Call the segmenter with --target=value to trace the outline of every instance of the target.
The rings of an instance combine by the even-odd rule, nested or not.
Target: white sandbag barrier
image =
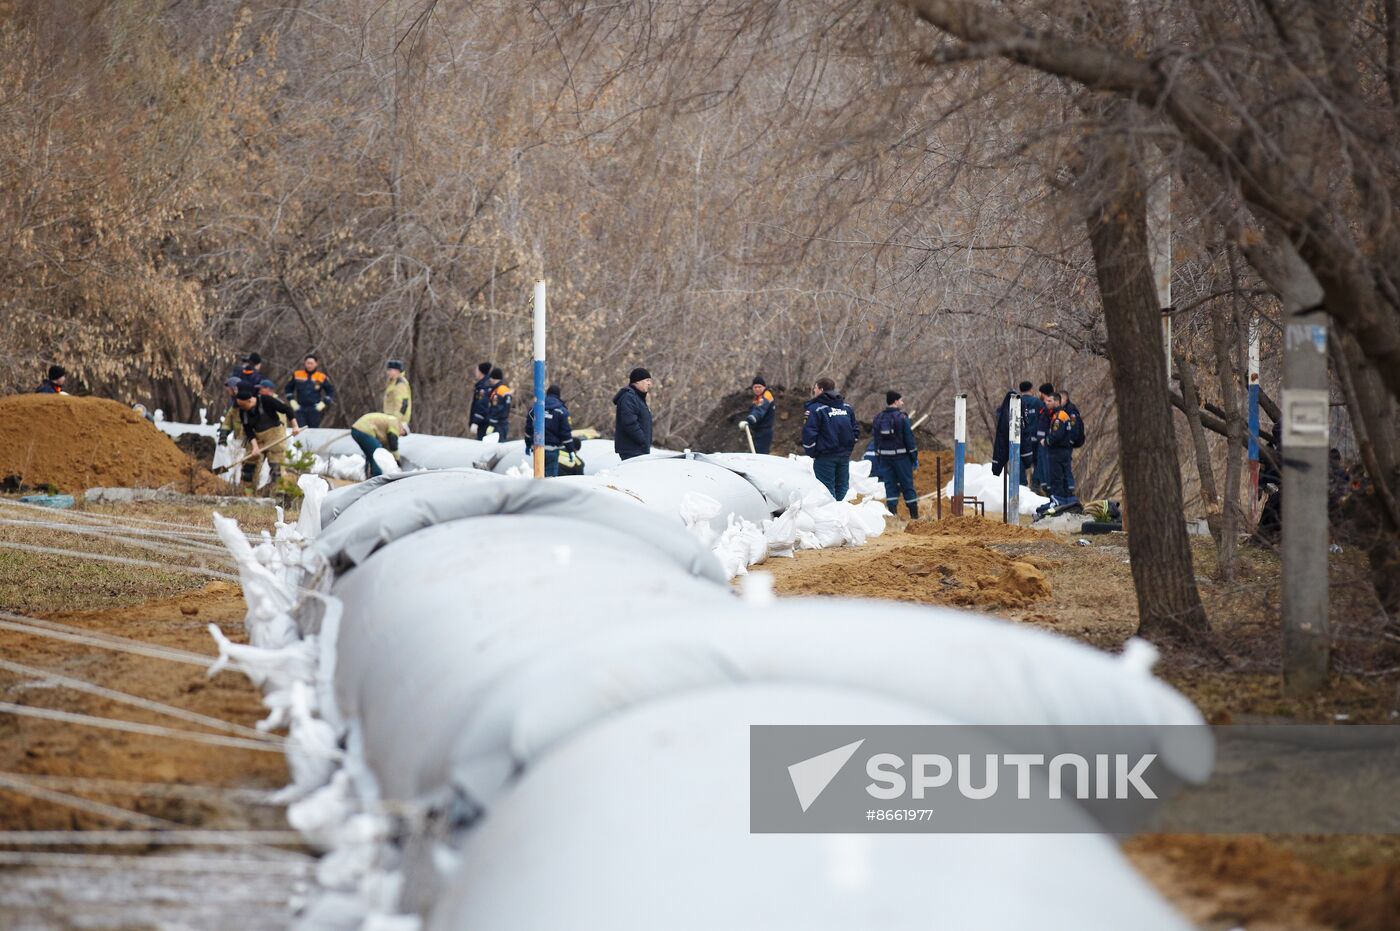
[[[747,827],[749,723],[1204,724],[1189,701],[1151,675],[1152,647],[1138,643],[1117,657],[1043,631],[962,612],[887,603],[803,598],[763,605],[735,596],[727,572],[695,529],[598,482],[525,480],[455,469],[386,477],[328,494],[320,478],[303,477],[303,518],[257,548],[230,542],[244,577],[255,647],[220,643],[221,653],[268,684],[269,726],[290,722],[290,821],[324,852],[301,922],[305,928],[537,928],[892,927],[1185,928],[1102,835],[898,836],[751,835]],[[1167,742],[1142,729],[1143,746],[1184,782],[1209,774],[1210,736],[1202,727],[1199,740]],[[684,459],[651,460],[613,470],[647,493],[664,469],[693,481],[719,465]],[[744,507],[767,508],[719,477],[711,490]],[[1073,747],[1072,729],[1045,728],[1046,753]]]
[[[964,473],[964,495],[978,498],[984,504],[986,514],[1002,514],[1004,507],[1004,489],[1003,476],[994,475],[990,464],[966,463]],[[1023,486],[1018,497],[1020,515],[1035,515],[1037,507],[1049,503],[1049,498],[1038,495]],[[944,497],[952,498],[954,486],[951,478],[942,490]]]

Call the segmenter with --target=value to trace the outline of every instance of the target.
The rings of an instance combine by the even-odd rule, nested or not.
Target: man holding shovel
[[[751,410],[739,424],[748,434],[752,452],[767,455],[771,449],[774,425],[776,418],[774,394],[766,387],[766,381],[761,374],[754,378],[750,387],[752,393]]]
[[[283,417],[292,418],[293,410],[273,393],[262,393],[248,384],[238,387],[235,402],[243,435],[249,443],[249,451],[242,461],[241,481],[250,486],[255,482],[262,460],[267,459],[270,470],[270,481],[275,484],[279,480],[289,434]],[[301,430],[294,424],[289,435],[294,435]]]

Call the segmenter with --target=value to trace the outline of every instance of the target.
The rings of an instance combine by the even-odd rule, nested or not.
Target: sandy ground
[[[1115,652],[1135,632],[1137,612],[1125,535],[1089,537],[1083,547],[1073,538],[971,517],[940,522],[891,520],[889,531],[861,547],[798,552],[794,558],[765,562],[779,595],[851,595],[975,609],[1049,629]],[[1203,929],[1266,931],[1329,929],[1372,931],[1400,928],[1400,837],[1385,835],[1349,837],[1221,837],[1190,835],[1144,835],[1129,839],[1124,847],[1133,863],[1185,915]],[[1193,698],[1211,721],[1331,721],[1344,714],[1349,720],[1391,724],[1400,699],[1395,676],[1337,675],[1326,693],[1302,703],[1284,698],[1277,687],[1277,625],[1261,619],[1276,618],[1277,559],[1270,551],[1246,550],[1239,579],[1227,586],[1213,582],[1214,554],[1208,539],[1196,543],[1198,579],[1225,661],[1167,657],[1157,672]],[[1365,570],[1351,553],[1334,563],[1334,609],[1339,617],[1366,606],[1348,604],[1362,589],[1350,583]],[[1353,647],[1344,638],[1338,645],[1339,667]]]
[[[10,665],[0,671],[0,702],[177,729],[177,736],[122,732],[78,723],[0,713],[0,831],[85,831],[119,829],[287,830],[282,809],[266,797],[287,782],[285,760],[278,748],[256,749],[200,743],[198,735],[238,736],[218,727],[165,715],[69,687],[60,676],[127,693],[248,729],[265,714],[259,695],[241,673],[227,671],[210,678],[202,667],[0,629],[0,658]],[[61,866],[0,865],[0,927],[165,928],[275,928],[286,924],[293,883],[308,861],[300,850],[262,847],[208,848],[79,845],[74,843],[43,846],[0,844],[0,855],[31,860],[48,855],[62,856]],[[233,640],[242,641],[244,605],[237,584],[191,573],[24,552],[0,548],[0,610],[211,657],[216,653],[206,626],[216,622]],[[228,568],[219,558],[196,558],[172,544],[146,549],[121,543],[111,534],[81,535],[50,527],[37,530],[11,524],[0,529],[0,539],[178,565]],[[148,505],[95,509],[87,514],[122,513],[198,533],[209,527],[208,509]],[[0,506],[0,518],[77,522],[71,514],[42,515]],[[270,510],[246,508],[238,516],[255,526],[270,526]]]

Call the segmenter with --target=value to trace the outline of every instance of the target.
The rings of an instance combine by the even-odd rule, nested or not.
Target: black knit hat
[[[903,397],[899,392],[892,390],[886,391],[886,405],[892,405]]]
[[[636,383],[648,379],[652,377],[647,369],[640,367],[635,367],[629,374],[629,383]]]
[[[392,358],[386,361],[386,369],[395,369],[401,372],[406,370],[406,367],[403,361],[399,359],[392,359]]]
[[[61,365],[51,365],[48,369],[47,377],[49,381],[56,381],[66,375],[66,371]]]
[[[261,364],[263,360],[259,353],[253,352],[247,355],[244,362],[249,365],[256,365]]]
[[[483,361],[478,363],[476,369],[479,374],[484,377],[489,375],[493,368],[492,363]]]
[[[238,400],[248,400],[256,397],[256,393],[255,389],[245,384],[240,386],[236,396]]]
[[[561,395],[561,390],[559,385],[555,384],[549,386],[546,392],[547,396],[560,397]]]
[[[765,378],[761,374],[754,376],[750,387],[755,386],[762,386],[767,387]]]
[[[1052,383],[1043,383],[1039,388],[1039,393],[1046,395],[1054,394],[1054,388]]]
[[[491,369],[489,377],[494,380],[502,380],[504,376],[503,370],[498,367]]]

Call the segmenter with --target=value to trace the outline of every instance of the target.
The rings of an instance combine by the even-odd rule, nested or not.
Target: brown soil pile
[[[1050,595],[1051,589],[1041,570],[1026,562],[1013,560],[979,543],[932,538],[912,542],[892,536],[890,544],[807,554],[794,562],[772,561],[764,566],[774,572],[776,590],[781,594],[815,594],[879,598],[918,603],[990,608],[1019,608]],[[829,554],[841,554],[834,560]]]
[[[1136,866],[1196,925],[1209,928],[1247,927],[1260,930],[1321,928],[1375,931],[1394,928],[1400,909],[1400,865],[1392,861],[1345,871],[1316,866],[1301,859],[1278,842],[1255,836],[1144,835],[1127,840],[1125,850]],[[1344,842],[1347,838],[1327,839]]]
[[[0,771],[36,776],[92,778],[209,786],[281,787],[286,781],[285,758],[279,753],[227,747],[9,715],[0,717]],[[249,727],[265,714],[257,691],[240,672],[224,671],[211,679],[198,667],[126,654],[97,651],[60,641],[7,631],[0,633],[0,652],[13,661],[92,682]],[[215,581],[200,589],[130,607],[49,616],[66,624],[210,655],[216,652],[206,626],[217,621],[234,640],[242,640],[243,600],[236,584]],[[161,795],[133,797],[130,793],[82,790],[83,797],[187,825],[282,827],[276,810]],[[91,695],[0,672],[0,694],[8,701],[207,733],[221,733]],[[79,830],[122,826],[100,815],[22,794],[0,790],[0,828],[11,830]]]
[[[920,536],[943,536],[997,541],[1020,540],[1056,540],[1055,534],[1046,531],[1002,523],[999,519],[985,518],[969,515],[958,517],[946,517],[942,520],[924,519],[907,523],[904,532]]]
[[[172,486],[181,491],[210,490],[209,483],[222,484],[179,449],[171,439],[132,410],[119,403],[101,398],[26,394],[0,398],[0,476],[17,476],[26,485],[40,489],[48,484],[68,493],[101,486],[150,487]]]

